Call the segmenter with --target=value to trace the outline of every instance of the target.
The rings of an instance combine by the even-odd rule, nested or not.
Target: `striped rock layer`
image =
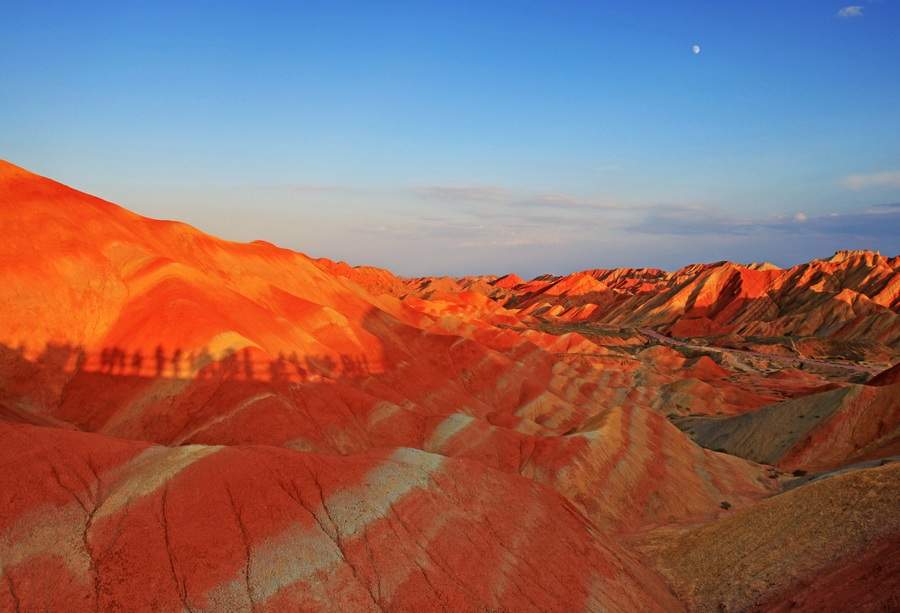
[[[648,531],[713,522],[754,507],[780,489],[778,474],[753,460],[703,448],[669,421],[676,415],[744,415],[811,392],[851,389],[819,372],[762,372],[717,354],[699,355],[631,332],[599,334],[547,328],[530,295],[565,301],[577,295],[666,293],[722,268],[585,274],[568,280],[495,278],[470,283],[400,280],[386,271],[316,259],[263,242],[225,242],[179,222],[151,220],[6,163],[0,163],[0,305],[0,560],[0,610],[471,610],[680,610],[672,578],[628,543]],[[882,332],[893,325],[879,309],[895,309],[878,274],[846,274],[879,305],[870,323],[857,322],[855,310],[832,312],[828,329],[839,339],[851,328]],[[691,290],[687,299],[621,309],[645,312],[660,331],[714,295]],[[760,268],[752,273],[774,284],[782,272]],[[714,321],[718,307],[703,315]]]

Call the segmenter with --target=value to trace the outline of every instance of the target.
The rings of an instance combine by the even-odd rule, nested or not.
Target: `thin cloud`
[[[756,228],[757,223],[750,219],[743,219],[727,215],[718,211],[700,207],[659,207],[649,212],[640,222],[627,227],[628,231],[634,231],[642,234],[687,236],[700,235],[748,235]]]
[[[417,191],[422,195],[431,199],[452,202],[467,202],[500,203],[507,202],[512,196],[508,189],[501,187],[488,185],[456,186],[433,185],[422,187]]]
[[[701,209],[659,210],[648,215],[639,223],[631,226],[627,229],[643,234],[681,236],[759,236],[781,233],[793,236],[852,237],[871,240],[900,236],[900,204],[887,204],[874,206],[858,211],[815,216],[804,214],[755,219],[737,218],[714,211]]]
[[[889,171],[866,174],[853,174],[843,178],[840,182],[844,187],[854,190],[860,190],[879,187],[900,187],[900,170]]]
[[[873,214],[877,214],[881,213],[886,214],[900,213],[900,203],[887,203],[873,206],[868,210]]]
[[[370,236],[372,232],[397,240],[416,241],[433,244],[437,241],[455,248],[486,248],[540,246],[563,244],[566,238],[561,232],[562,226],[547,226],[541,223],[516,223],[484,224],[473,221],[433,218],[419,218],[406,220],[393,224],[384,224],[377,226],[360,226],[355,229]]]
[[[540,194],[530,197],[512,201],[508,204],[519,207],[527,207],[557,209],[578,211],[581,210],[620,210],[624,206],[616,204],[598,202],[580,199],[566,194],[552,193]]]
[[[837,16],[841,18],[855,18],[863,16],[863,7],[858,5],[850,5],[842,8],[837,12]]]
[[[491,207],[540,208],[571,211],[606,210],[620,210],[633,207],[581,198],[570,194],[554,192],[545,192],[531,193],[506,188],[501,186],[485,185],[463,186],[432,185],[419,188],[415,192],[429,200],[435,200],[452,204],[477,204]]]
[[[807,221],[801,224],[776,223],[769,226],[773,230],[796,234],[802,234],[818,236],[852,237],[872,241],[879,239],[888,239],[900,236],[900,207],[896,206],[881,206],[868,208],[858,212],[853,212],[809,217]]]

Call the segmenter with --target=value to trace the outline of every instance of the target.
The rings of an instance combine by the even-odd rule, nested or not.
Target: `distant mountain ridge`
[[[900,355],[900,256],[886,257],[874,251],[848,250],[835,252],[834,256],[782,269],[769,265],[745,265],[728,262],[689,265],[672,272],[652,268],[593,269],[561,276],[545,275],[513,285],[506,283],[498,287],[493,277],[425,278],[406,281],[405,292],[424,297],[434,296],[436,286],[446,293],[471,288],[524,315],[532,315],[553,321],[593,323],[632,327],[650,327],[678,337],[706,337],[710,336],[825,337],[839,341],[870,343],[879,357]]]

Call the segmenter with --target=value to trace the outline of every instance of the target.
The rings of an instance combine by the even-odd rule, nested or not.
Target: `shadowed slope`
[[[778,465],[784,469],[826,470],[850,463],[898,454],[900,448],[900,383],[880,386],[853,385],[806,396],[765,407],[756,411],[729,418],[701,417],[678,418],[675,422],[704,447],[721,450],[762,463]]]
[[[841,603],[850,604],[854,610],[876,611],[891,610],[897,603],[896,560],[900,552],[900,516],[897,512],[897,493],[900,489],[900,464],[895,463],[878,468],[860,470],[818,481],[766,500],[753,507],[714,523],[673,536],[660,534],[646,540],[644,549],[657,555],[660,568],[692,611],[768,610],[780,602],[780,608],[794,610],[844,610]]]

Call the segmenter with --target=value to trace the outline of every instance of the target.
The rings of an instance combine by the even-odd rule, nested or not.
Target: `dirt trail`
[[[846,370],[854,372],[873,374],[880,372],[880,368],[846,363],[812,359],[795,356],[788,356],[772,355],[758,352],[707,345],[700,345],[678,340],[648,328],[640,328],[639,332],[653,339],[665,344],[699,350],[718,353],[729,353],[734,355],[762,359],[772,362],[780,363],[786,366],[793,366],[798,363],[806,365]]]

